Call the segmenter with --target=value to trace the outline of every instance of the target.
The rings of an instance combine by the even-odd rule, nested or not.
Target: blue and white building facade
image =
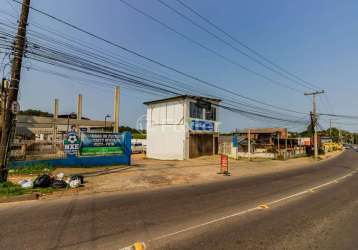
[[[156,159],[169,160],[182,160],[207,155],[216,154],[218,149],[218,140],[220,121],[219,123],[218,106],[221,100],[211,98],[198,96],[182,95],[164,99],[147,102],[143,103],[147,106],[147,157]]]

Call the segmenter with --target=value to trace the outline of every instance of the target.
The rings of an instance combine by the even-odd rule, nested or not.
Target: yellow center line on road
[[[356,170],[352,171],[345,175],[334,179],[328,182],[315,186],[303,191],[287,196],[281,198],[273,201],[261,203],[257,206],[236,213],[221,217],[202,223],[185,228],[178,231],[162,235],[158,237],[152,239],[148,241],[148,243],[159,240],[167,238],[183,233],[190,231],[216,223],[226,220],[230,218],[239,216],[255,211],[259,210],[268,209],[270,205],[276,204],[296,197],[302,196],[306,194],[312,193],[326,186],[334,184],[339,183],[339,180],[345,179],[345,178],[353,176],[358,170],[357,168]]]

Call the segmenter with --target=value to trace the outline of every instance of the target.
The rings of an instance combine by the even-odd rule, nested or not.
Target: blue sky
[[[232,0],[217,1],[211,0],[184,1],[231,34],[280,65],[308,81],[316,84],[327,91],[329,99],[334,113],[357,115],[356,107],[358,103],[357,66],[358,62],[357,1],[311,0],[290,1],[286,0],[274,0],[266,1],[252,0],[248,1]],[[154,22],[140,15],[118,1],[114,0],[101,1],[97,0],[32,0],[32,6],[57,16],[92,32],[171,66],[247,96],[272,104],[308,113],[311,108],[310,99],[288,89],[278,86],[234,66],[185,40]],[[91,118],[102,119],[107,113],[111,114],[113,107],[113,90],[85,86],[73,81],[32,71],[23,70],[20,95],[21,109],[34,108],[51,111],[53,98],[60,98],[60,112],[75,111],[76,97],[80,92],[84,97],[84,115]],[[293,83],[285,80],[261,67],[207,34],[203,32],[161,5],[155,0],[127,0],[132,4],[160,19],[184,33],[227,56],[266,75],[296,87]],[[141,103],[158,97],[127,89],[122,89],[121,104],[121,125],[135,126],[137,119],[145,113],[145,106]],[[36,22],[82,39],[96,46],[149,67],[156,71],[162,70],[156,66],[147,64],[99,41],[79,33],[35,13],[31,13],[29,22]],[[239,115],[224,111],[220,114],[224,130],[254,126],[276,126],[269,122],[251,121]],[[15,8],[11,8],[7,0],[0,0],[2,10],[15,14],[19,9],[19,5],[12,3]],[[319,98],[318,105],[320,112],[332,112],[326,100]],[[175,1],[167,0],[174,7],[183,10]],[[355,126],[351,126],[346,129],[355,130]],[[328,125],[322,120],[323,127]]]

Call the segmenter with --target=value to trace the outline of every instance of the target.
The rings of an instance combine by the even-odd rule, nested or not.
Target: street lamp
[[[106,131],[106,124],[107,126],[106,122],[107,124],[107,118],[111,118],[111,117],[108,113],[105,117],[104,131]]]

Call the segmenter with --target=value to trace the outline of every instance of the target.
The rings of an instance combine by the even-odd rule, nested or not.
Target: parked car
[[[146,152],[146,146],[144,145],[140,142],[134,142],[136,143],[132,143],[131,146],[132,152],[133,154],[144,153]]]

